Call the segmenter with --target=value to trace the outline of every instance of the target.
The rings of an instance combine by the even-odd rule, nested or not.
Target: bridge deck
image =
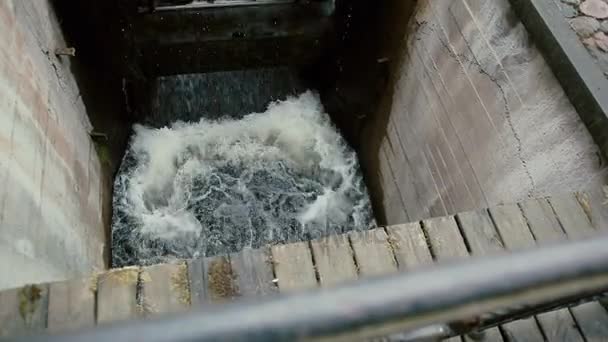
[[[111,321],[150,317],[159,314],[186,310],[191,307],[255,296],[268,296],[280,292],[296,291],[321,286],[330,286],[359,278],[408,270],[435,262],[499,253],[528,248],[565,239],[577,239],[600,232],[589,221],[589,204],[583,197],[571,195],[507,205],[444,217],[317,240],[255,250],[247,249],[234,255],[200,259],[179,263],[113,270],[88,278],[64,282],[29,286],[0,293],[0,337],[35,332],[59,332]],[[484,341],[608,341],[608,311],[598,301],[542,314],[488,330]]]

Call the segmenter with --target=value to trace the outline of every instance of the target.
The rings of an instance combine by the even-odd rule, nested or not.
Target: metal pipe
[[[608,288],[608,236],[600,236],[591,240],[575,242],[507,255],[480,258],[451,263],[388,277],[360,281],[333,289],[324,289],[274,298],[270,300],[204,308],[204,311],[138,322],[126,322],[69,335],[51,337],[45,336],[24,339],[24,341],[138,341],[157,342],[216,341],[220,340],[243,341],[288,341],[310,339],[351,340],[389,335],[405,331],[410,331],[438,324],[471,320],[485,313],[522,305],[535,305],[573,296],[591,295],[605,292]]]

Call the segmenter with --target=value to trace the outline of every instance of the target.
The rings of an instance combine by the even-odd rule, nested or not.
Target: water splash
[[[190,258],[230,253],[249,247],[258,248],[265,245],[307,240],[352,230],[365,230],[375,225],[368,195],[360,174],[357,156],[332,125],[316,94],[307,92],[299,96],[271,104],[266,112],[250,114],[239,120],[211,121],[203,118],[197,123],[177,122],[168,127],[158,129],[135,125],[135,132],[115,183],[112,241],[114,266],[161,263],[174,258]]]

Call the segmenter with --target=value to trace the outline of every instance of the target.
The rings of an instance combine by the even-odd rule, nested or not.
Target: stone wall
[[[368,121],[360,137],[361,156],[374,197],[375,207],[381,223],[393,224],[491,206],[503,202],[518,202],[530,197],[585,190],[595,197],[601,197],[606,175],[604,164],[593,140],[546,63],[512,9],[508,0],[419,0],[398,51],[391,59],[392,81],[377,113]],[[605,214],[599,211],[592,214],[599,220]],[[406,25],[406,18],[399,25]]]
[[[103,203],[108,194],[104,185],[101,163],[94,144],[89,136],[92,127],[72,70],[71,57],[56,57],[55,50],[66,46],[53,10],[47,0],[26,1],[18,0],[2,0],[0,6],[0,289],[31,283],[64,279],[105,267],[104,258],[105,241]]]

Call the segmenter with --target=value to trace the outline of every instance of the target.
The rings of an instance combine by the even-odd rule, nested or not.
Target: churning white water
[[[375,224],[368,195],[360,173],[357,157],[331,123],[316,94],[307,92],[299,96],[270,104],[266,112],[250,114],[239,120],[230,119],[215,121],[202,119],[197,123],[177,122],[168,127],[158,129],[136,125],[131,143],[115,182],[113,229],[112,233],[113,261],[115,266],[164,262],[172,258],[190,258],[236,252],[247,246],[257,248],[265,245],[306,240],[347,231],[368,229]]]

